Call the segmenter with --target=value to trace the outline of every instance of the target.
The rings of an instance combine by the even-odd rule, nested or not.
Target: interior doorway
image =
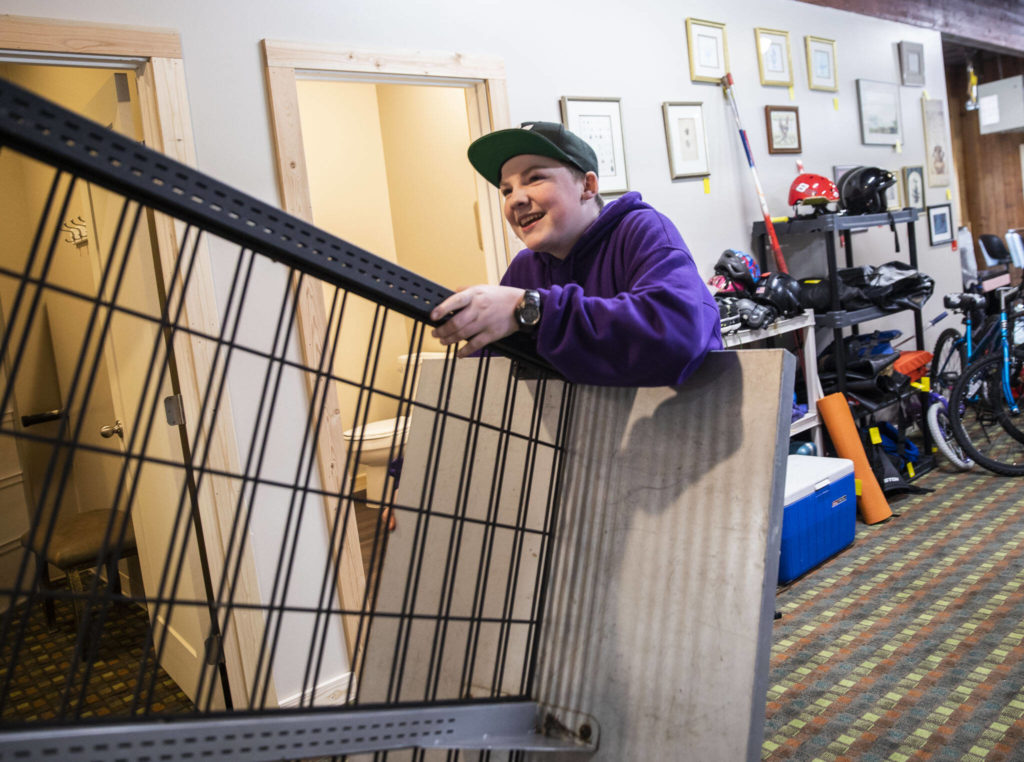
[[[151,601],[174,594],[195,601],[205,597],[194,532],[182,543],[184,523],[190,521],[191,505],[183,468],[168,465],[185,461],[178,428],[135,419],[138,411],[151,409],[155,402],[174,394],[170,376],[151,373],[155,356],[163,369],[174,365],[159,329],[163,288],[153,245],[156,235],[149,215],[136,214],[134,235],[127,234],[132,206],[97,185],[57,175],[58,195],[68,200],[59,218],[42,218],[50,228],[60,227],[65,234],[57,240],[38,307],[4,322],[16,334],[26,328],[33,372],[18,375],[14,391],[15,421],[47,411],[59,411],[59,417],[42,425],[82,432],[83,447],[61,463],[57,472],[68,474],[57,488],[49,477],[59,456],[51,446],[20,447],[19,455],[29,510],[57,510],[59,518],[113,505],[130,510],[139,559],[134,576],[122,560],[123,585]],[[0,63],[0,76],[139,142],[143,135],[138,85],[133,69]],[[2,225],[7,240],[0,250],[0,265],[7,274],[23,272],[54,170],[9,150],[0,154],[3,183]],[[199,686],[210,679],[203,657],[211,626],[202,608],[190,606],[169,609],[150,602],[149,613],[160,666],[194,702]],[[18,283],[14,277],[0,277],[0,308],[10,310]],[[168,558],[173,551],[182,559],[179,581],[168,586]],[[101,331],[93,317],[101,303],[117,304],[120,309],[105,314]],[[132,452],[145,452],[147,463],[123,457],[129,442],[134,442]],[[133,314],[151,316],[149,321],[134,319]],[[222,694],[213,704],[223,706]]]

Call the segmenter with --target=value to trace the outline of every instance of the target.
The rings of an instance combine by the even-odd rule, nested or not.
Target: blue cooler
[[[779,572],[779,584],[788,583],[852,544],[855,535],[856,499],[853,462],[847,459],[797,455],[788,455]]]

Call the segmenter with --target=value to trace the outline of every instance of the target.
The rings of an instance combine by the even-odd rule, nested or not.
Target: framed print
[[[898,45],[902,85],[908,86],[921,86],[925,85],[924,66],[924,44],[904,41],[900,41]]]
[[[837,186],[842,176],[844,175],[849,171],[861,165],[833,165],[833,178]]]
[[[792,106],[765,106],[765,114],[769,153],[773,154],[786,153],[801,153],[801,146],[798,107]]]
[[[928,216],[930,245],[934,246],[951,242],[953,238],[953,227],[951,215],[951,205],[947,203],[927,207]]]
[[[886,210],[893,211],[897,211],[903,209],[903,204],[901,190],[901,182],[897,173],[892,173],[896,180],[893,185],[889,186],[885,192]]]
[[[924,170],[922,166],[907,166],[902,168],[902,177],[903,181],[906,205],[908,207],[923,210],[925,205],[924,202],[925,193],[924,178]]]
[[[811,90],[838,91],[838,85],[836,63],[836,44],[834,40],[810,36],[805,36],[805,42],[807,63],[808,85]]]
[[[702,106],[701,102],[666,102],[662,104],[670,166],[671,179],[709,175],[710,171]]]
[[[792,86],[793,80],[790,47],[789,32],[760,28],[754,28],[761,84],[768,86]]]
[[[728,70],[728,59],[725,24],[691,18],[687,18],[686,23],[691,81],[719,82]]]
[[[951,161],[948,144],[946,138],[944,103],[940,100],[922,100],[923,120],[926,156],[925,163],[927,170],[928,186],[933,187],[941,187],[950,185],[951,175]]]
[[[862,139],[863,144],[897,145],[902,143],[902,135],[899,94],[899,85],[895,83],[888,83],[862,79],[858,79],[857,83]]]
[[[594,98],[562,97],[561,102],[562,121],[564,125],[590,145],[598,157],[600,192],[610,194],[623,193],[629,189],[625,162],[620,103],[620,98]]]

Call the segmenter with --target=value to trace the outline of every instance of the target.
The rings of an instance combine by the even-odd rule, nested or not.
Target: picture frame
[[[849,165],[833,165],[833,179],[837,186],[838,186],[841,177],[851,170],[862,165],[853,164]]]
[[[806,60],[809,89],[836,92],[838,88],[836,43],[834,40],[812,36],[805,36]]]
[[[628,179],[625,156],[620,99],[613,97],[578,97],[562,96],[560,104],[563,125],[588,143],[594,150],[598,159],[600,190],[602,194],[618,194],[628,191]]]
[[[797,106],[765,106],[766,129],[769,154],[796,154],[802,151],[799,122],[799,111]]]
[[[920,43],[901,41],[898,46],[901,76],[901,81],[904,86],[924,86],[925,82],[924,65],[924,46]]]
[[[725,24],[716,22],[687,17],[686,22],[688,52],[691,81],[719,83],[729,69],[726,30]]]
[[[928,183],[929,187],[944,187],[950,184],[952,171],[950,151],[946,136],[946,122],[944,102],[940,100],[922,99],[922,111],[925,146],[925,164]]]
[[[936,246],[952,242],[954,235],[951,206],[949,203],[927,206],[930,246]]]
[[[885,189],[886,211],[898,211],[904,208],[902,192],[902,185],[899,173],[894,172],[895,183]]]
[[[706,131],[703,113],[703,104],[699,102],[663,102],[662,106],[665,128],[671,178],[676,179],[710,175],[709,158],[707,148]]]
[[[906,207],[921,210],[925,209],[925,191],[924,168],[920,165],[915,166],[904,166],[901,173],[903,182]]]
[[[862,79],[856,79],[862,139],[864,145],[890,145],[894,146],[902,144],[902,126],[899,91],[899,84]]]
[[[760,77],[760,81],[763,86],[781,86],[788,87],[793,85],[793,71],[790,46],[789,32],[780,30],[761,28],[755,28],[754,31]]]

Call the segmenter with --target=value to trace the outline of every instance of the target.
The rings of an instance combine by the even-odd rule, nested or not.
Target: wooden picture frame
[[[799,121],[799,109],[795,106],[765,106],[766,129],[769,154],[800,154],[802,150]]]
[[[761,84],[765,86],[783,86],[788,87],[793,85],[793,72],[789,32],[785,31],[761,28],[754,28],[755,39]]]
[[[867,145],[890,145],[894,146],[902,144],[902,124],[899,91],[899,84],[861,79],[857,79],[857,85],[862,142]]]
[[[808,85],[809,89],[836,92],[838,88],[836,43],[834,40],[812,36],[805,36],[805,42]]]
[[[595,98],[562,96],[560,104],[563,124],[592,147],[597,155],[600,190],[603,194],[618,194],[628,191],[628,180],[625,157],[620,98]]]
[[[901,41],[898,46],[901,76],[901,81],[904,86],[925,86],[924,62],[924,46],[920,43]]]
[[[929,240],[931,247],[952,242],[954,235],[951,206],[948,202],[927,207],[929,234]]]
[[[702,102],[664,102],[662,106],[671,174],[672,179],[710,175],[710,170]]]
[[[904,189],[905,202],[907,207],[922,210],[925,208],[925,191],[924,168],[920,165],[914,166],[906,166],[902,168],[902,177]]]
[[[893,172],[895,182],[885,190],[886,211],[898,211],[904,208],[902,193],[902,185],[899,173]]]
[[[721,79],[729,71],[726,31],[725,23],[721,23],[691,18],[686,18],[686,24],[690,74],[692,81],[720,83]]]
[[[946,138],[946,121],[944,101],[937,99],[922,99],[922,113],[925,147],[925,164],[928,183],[929,187],[940,187],[949,186],[951,181],[952,161],[949,144]]]

